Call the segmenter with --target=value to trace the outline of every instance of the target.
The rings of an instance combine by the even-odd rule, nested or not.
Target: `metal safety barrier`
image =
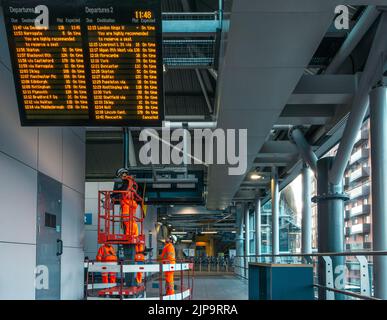
[[[194,266],[192,262],[188,261],[178,261],[174,264],[169,264],[151,260],[141,264],[136,264],[135,261],[122,260],[117,262],[99,262],[90,260],[84,262],[85,274],[85,298],[88,300],[100,300],[107,299],[99,294],[100,290],[108,289],[108,299],[131,300],[179,300],[192,299],[193,294],[194,276]],[[125,273],[137,273],[139,272],[144,274],[144,282],[142,285],[141,293],[144,292],[143,296],[136,296],[137,292],[137,288],[124,286]],[[163,295],[163,274],[166,272],[174,272],[179,284],[178,287],[179,291],[174,294],[168,295]],[[159,288],[157,296],[147,296],[146,291],[148,287],[147,280],[156,280]],[[112,273],[116,275],[117,283],[100,283],[98,276],[103,273]]]
[[[387,251],[358,251],[356,252],[328,253],[296,254],[286,254],[288,253],[273,255],[274,254],[248,255],[235,256],[234,274],[244,279],[248,279],[248,267],[249,263],[264,263],[287,264],[309,264],[313,265],[313,269],[315,294],[315,299],[320,299],[333,300],[337,299],[344,300],[354,299],[363,300],[381,300],[374,296],[374,290],[373,263],[374,257],[379,256],[387,257]],[[324,274],[325,283],[319,283],[319,268]],[[340,256],[342,260],[338,264],[337,260]]]
[[[233,273],[234,271],[233,260],[232,258],[224,257],[218,257],[211,256],[207,257],[196,257],[191,260],[194,264],[194,268],[196,272],[205,273]]]

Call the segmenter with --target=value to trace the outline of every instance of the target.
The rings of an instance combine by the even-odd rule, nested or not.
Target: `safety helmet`
[[[116,171],[116,176],[119,177],[123,174],[125,174],[123,173],[129,174],[129,171],[125,168],[121,168]]]
[[[175,235],[170,235],[169,238],[173,243],[176,243],[177,241],[177,236]]]

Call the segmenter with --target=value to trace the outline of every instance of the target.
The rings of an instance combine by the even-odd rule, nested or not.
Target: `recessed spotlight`
[[[250,175],[250,178],[253,180],[258,180],[262,178],[262,176],[256,173],[254,173]]]

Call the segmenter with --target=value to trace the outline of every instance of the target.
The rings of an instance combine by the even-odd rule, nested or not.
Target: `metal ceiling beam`
[[[353,96],[354,95],[349,93],[333,94],[319,94],[315,93],[317,94],[292,94],[287,103],[288,104],[307,104],[311,105],[316,104],[346,104],[350,102]]]
[[[317,75],[303,75],[294,90],[293,94],[354,94],[356,91],[357,77],[353,75],[324,75],[319,74]]]
[[[289,141],[268,141],[266,142],[265,142],[261,149],[259,153],[262,154],[294,154],[298,152],[297,148],[294,145],[294,144]]]
[[[234,1],[230,19],[239,22],[231,25],[227,39],[228,45],[222,66],[220,84],[216,105],[221,107],[218,117],[218,128],[248,128],[248,145],[256,149],[247,154],[247,165],[249,169],[253,164],[256,153],[260,150],[273,126],[280,115],[290,96],[303,74],[334,16],[332,3],[319,3],[307,1],[295,8],[287,4],[279,5],[272,1]],[[228,206],[244,177],[228,175],[229,165],[210,165],[208,171],[208,187],[207,208],[224,208]],[[266,28],[282,36],[267,37]],[[299,46],[290,46],[293,41],[298,41]],[[277,50],[282,47],[288,50]],[[309,6],[306,11],[304,5]]]
[[[305,125],[325,125],[331,118],[332,117],[322,116],[296,116],[298,117],[292,116],[280,116],[276,123],[276,125],[286,125],[290,126]]]
[[[287,104],[345,104],[350,101],[356,91],[357,81],[357,77],[353,75],[303,75],[289,99]]]
[[[283,154],[281,157],[275,156],[274,157],[269,154],[268,155],[262,154],[258,154],[254,161],[255,164],[268,163],[270,163],[274,165],[277,165],[277,163],[287,163],[294,159],[295,155],[291,154]]]
[[[331,104],[293,104],[289,105],[286,105],[284,109],[281,114],[281,116],[290,117],[308,116],[309,117],[332,117],[335,112],[335,105]]]
[[[210,114],[214,113],[213,112],[213,108],[211,104],[211,102],[208,95],[207,90],[204,83],[202,76],[199,70],[196,67],[195,71],[198,81],[202,91],[204,97],[206,102],[206,104]]]
[[[288,164],[288,162],[282,161],[282,162],[278,160],[273,160],[269,161],[269,159],[256,159],[254,162],[255,165],[258,165],[264,167],[270,167],[274,164],[278,167],[286,167]]]

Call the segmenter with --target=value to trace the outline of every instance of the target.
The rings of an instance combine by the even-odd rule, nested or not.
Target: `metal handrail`
[[[331,287],[327,287],[322,285],[316,284],[315,284],[312,286],[324,289],[330,291],[343,294],[365,300],[383,300],[378,298],[367,296],[362,295],[348,291],[337,289]]]
[[[354,256],[359,255],[380,256],[387,255],[387,251],[350,251],[352,252],[328,253],[316,253],[304,254],[300,253],[284,254],[278,254],[274,255],[272,254],[250,255],[237,255],[234,257],[296,257],[325,256]]]
[[[349,256],[387,256],[387,251],[355,251],[351,252],[343,252],[321,253],[294,253],[272,254],[250,255],[236,255],[235,257],[238,261],[238,258],[243,259],[242,265],[234,264],[234,270],[245,270],[240,273],[235,273],[240,277],[245,279],[249,278],[246,275],[246,270],[248,270],[248,264],[250,259],[258,261],[258,258],[266,257],[270,257],[274,258],[279,257],[321,257],[328,256],[332,257],[336,256],[340,256],[344,257]],[[314,287],[320,288],[325,290],[330,291],[365,300],[382,300],[371,296],[367,296],[348,291],[325,286],[320,284],[313,284]],[[311,264],[315,265],[316,261],[312,259]]]

